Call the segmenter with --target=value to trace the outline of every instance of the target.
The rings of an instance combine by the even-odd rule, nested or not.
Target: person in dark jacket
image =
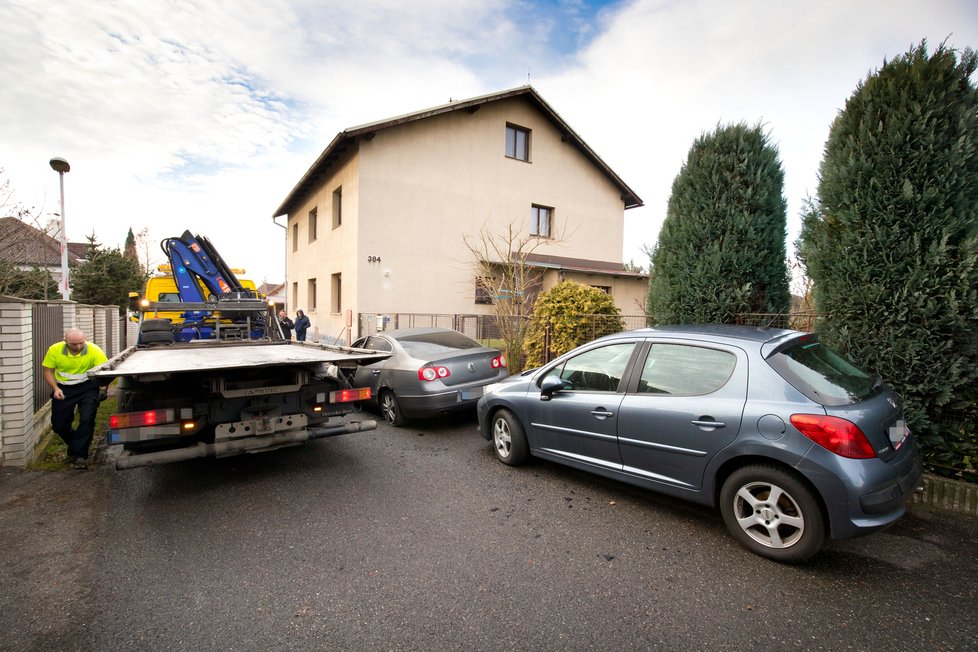
[[[286,340],[291,340],[292,336],[292,330],[294,327],[294,323],[287,315],[286,310],[279,311],[279,322],[283,335]]]
[[[299,341],[306,341],[306,333],[311,324],[309,319],[300,308],[296,313],[296,318],[294,322],[294,326],[296,334],[296,339]]]

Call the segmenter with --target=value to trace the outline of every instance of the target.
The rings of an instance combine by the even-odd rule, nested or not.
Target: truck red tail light
[[[791,423],[803,434],[820,446],[833,453],[840,456],[853,459],[869,459],[877,456],[875,451],[860,428],[850,421],[837,417],[823,415],[805,414],[795,414],[790,417]]]
[[[371,391],[368,386],[367,388],[357,388],[334,391],[330,392],[330,403],[338,403],[351,402],[363,400],[369,400],[371,397]]]
[[[503,368],[507,367],[505,356],[501,355],[500,356],[494,357],[491,364],[494,369]]]
[[[433,381],[437,379],[441,379],[448,378],[451,374],[448,368],[443,366],[427,366],[419,369],[418,374],[419,380],[424,381]]]
[[[170,423],[176,421],[176,411],[173,409],[163,409],[138,412],[114,414],[109,416],[109,428],[116,429],[137,427],[152,426]]]

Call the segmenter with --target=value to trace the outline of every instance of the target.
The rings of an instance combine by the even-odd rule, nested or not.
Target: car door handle
[[[379,370],[372,370],[372,375],[376,376],[380,375],[381,371]]]
[[[696,420],[692,420],[691,423],[701,428],[709,428],[713,429],[725,427],[725,423],[713,420],[712,417],[702,417]]]
[[[591,414],[600,419],[602,419],[614,416],[614,413],[601,408],[597,408],[597,409],[590,411]]]

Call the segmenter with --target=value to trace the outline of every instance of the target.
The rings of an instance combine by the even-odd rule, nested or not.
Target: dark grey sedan
[[[488,348],[456,330],[434,327],[386,331],[362,338],[354,343],[353,347],[392,352],[391,357],[383,361],[360,366],[355,373],[355,387],[371,387],[371,393],[386,421],[395,426],[403,425],[407,419],[428,417],[463,409],[473,409],[485,386],[508,377],[505,357],[498,349]]]
[[[492,443],[498,460],[514,466],[536,456],[710,506],[719,507],[727,527],[742,544],[755,553],[782,562],[800,562],[816,554],[827,537],[839,539],[868,534],[895,522],[904,512],[907,498],[916,487],[923,469],[914,436],[906,429],[900,397],[878,378],[864,372],[810,335],[794,331],[726,326],[687,326],[635,330],[604,337],[571,351],[547,365],[489,387],[478,404],[479,432]]]

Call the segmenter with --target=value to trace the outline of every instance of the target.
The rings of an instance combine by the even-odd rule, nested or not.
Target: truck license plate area
[[[266,435],[279,432],[305,428],[308,423],[308,418],[302,414],[293,414],[293,415],[258,417],[242,421],[220,424],[215,427],[215,439],[219,441],[258,435]]]

